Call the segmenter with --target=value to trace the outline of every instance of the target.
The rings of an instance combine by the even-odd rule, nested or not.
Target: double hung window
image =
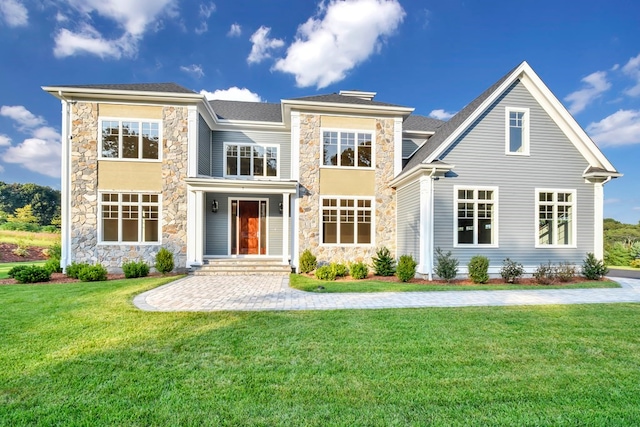
[[[455,222],[456,230],[454,234],[454,241],[455,245],[497,245],[497,188],[460,188],[456,187],[454,190],[456,197],[456,209]]]
[[[544,246],[555,245],[564,246],[571,246],[575,245],[575,201],[576,197],[575,190],[537,190],[536,193],[538,222],[537,233],[537,246]]]
[[[158,194],[133,193],[100,193],[101,228],[101,242],[108,243],[160,243],[159,218],[160,204]]]
[[[529,109],[506,108],[506,153],[514,155],[529,155]]]

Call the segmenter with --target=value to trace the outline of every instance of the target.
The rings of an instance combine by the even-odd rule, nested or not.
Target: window
[[[537,237],[537,246],[547,246],[551,245],[568,246],[575,246],[575,223],[574,219],[575,211],[575,201],[576,197],[575,190],[536,190],[536,200],[538,220]]]
[[[372,133],[362,132],[328,131],[323,131],[323,166],[330,166],[369,168],[373,167],[372,156]]]
[[[274,146],[264,146],[252,144],[248,145],[236,144],[226,144],[225,149],[226,153],[225,157],[226,161],[225,172],[225,176],[246,177],[278,177],[278,148]]]
[[[461,188],[455,187],[456,203],[455,225],[456,229],[454,236],[454,245],[497,245],[497,188]]]
[[[101,158],[158,160],[160,158],[160,121],[143,121],[110,119],[101,121]]]
[[[372,214],[373,210],[372,205],[372,200],[366,199],[326,198],[322,200],[322,228],[321,232],[323,244],[341,244],[368,245],[372,243]]]
[[[528,125],[529,109],[522,109],[506,108],[506,153],[516,155],[529,155],[529,127]]]
[[[101,223],[101,242],[108,243],[159,243],[159,194],[125,193],[101,193],[100,197]]]

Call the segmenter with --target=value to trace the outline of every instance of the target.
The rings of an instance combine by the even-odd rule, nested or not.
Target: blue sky
[[[441,118],[455,113],[522,60],[526,60],[620,171],[626,175],[605,186],[605,216],[636,224],[640,219],[640,29],[640,2],[615,0],[514,2],[510,1],[417,1],[397,0],[302,1],[92,0],[0,0],[0,162],[0,180],[7,182],[32,182],[59,188],[60,124],[60,102],[41,90],[41,86],[72,84],[153,82],[173,81],[198,92],[205,91],[211,96],[277,102],[281,99],[356,88],[379,93],[375,99],[415,107],[416,113]]]

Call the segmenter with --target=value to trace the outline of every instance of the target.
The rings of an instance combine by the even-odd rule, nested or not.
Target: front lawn
[[[130,302],[135,295],[173,279],[151,278],[93,283],[0,287],[0,425],[141,425],[268,425],[315,426],[338,425],[640,425],[640,304],[435,309],[358,310],[228,313],[159,313],[138,311]]]
[[[8,274],[9,270],[15,266],[20,265],[36,265],[40,266],[44,265],[46,261],[28,261],[26,262],[18,262],[4,263],[0,263],[0,279],[4,279],[8,278]]]
[[[600,288],[617,288],[621,286],[617,283],[608,280],[547,285],[515,284],[486,284],[482,285],[470,284],[453,284],[404,283],[396,281],[362,280],[352,280],[322,281],[305,275],[291,274],[290,279],[290,286],[296,289],[309,292],[334,293],[359,292],[363,293],[374,292],[409,292],[432,291],[447,291],[484,290],[561,289]]]

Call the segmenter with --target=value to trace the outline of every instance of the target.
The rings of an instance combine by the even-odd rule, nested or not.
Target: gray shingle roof
[[[168,82],[170,83],[143,83],[121,84],[102,84],[80,85],[62,85],[59,87],[95,89],[110,90],[155,92],[174,93],[187,93],[192,94],[196,92],[174,83]]]
[[[211,100],[209,103],[219,119],[257,121],[282,123],[282,115],[281,104],[277,103],[266,103],[239,101],[217,100]]]
[[[333,94],[318,95],[295,98],[289,100],[296,101],[321,102],[328,103],[335,103],[350,104],[368,106],[397,107],[408,108],[403,106],[399,105],[364,99],[352,96],[348,96],[332,93]]]
[[[446,123],[444,121],[424,116],[416,115],[412,114],[405,119],[403,123],[403,131],[435,132],[439,128]]]
[[[511,70],[461,110],[447,122],[437,129],[434,135],[429,138],[426,143],[421,146],[407,163],[404,168],[402,174],[423,162],[443,144],[447,138],[461,126],[476,110],[488,98],[494,93],[501,84],[505,82],[520,65],[520,64]]]

